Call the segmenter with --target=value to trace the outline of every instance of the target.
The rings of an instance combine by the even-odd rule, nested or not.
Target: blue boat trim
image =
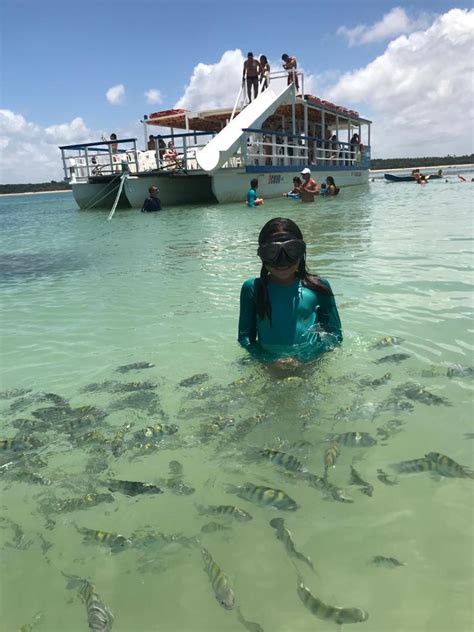
[[[295,173],[300,174],[304,166],[295,165],[291,166],[265,165],[250,165],[246,166],[246,173]],[[307,165],[311,172],[342,171],[364,171],[368,169],[368,165],[347,166],[345,165]]]

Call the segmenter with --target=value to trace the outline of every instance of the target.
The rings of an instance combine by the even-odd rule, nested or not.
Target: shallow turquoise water
[[[14,419],[33,419],[32,412],[54,404],[45,394],[59,394],[73,407],[92,405],[109,414],[92,426],[110,440],[124,423],[134,424],[125,441],[142,428],[160,421],[179,425],[178,433],[163,440],[156,451],[142,455],[133,447],[114,457],[109,443],[78,445],[77,436],[52,423],[38,434],[45,466],[18,464],[2,471],[1,574],[2,629],[15,630],[43,611],[45,620],[37,630],[87,630],[85,607],[60,572],[91,579],[100,597],[115,615],[113,631],[243,630],[234,613],[221,609],[214,596],[197,547],[159,542],[145,547],[131,546],[117,554],[101,544],[83,542],[77,526],[129,535],[146,527],[198,538],[228,575],[244,617],[271,631],[336,630],[336,623],[317,619],[305,608],[296,594],[296,570],[268,521],[280,515],[292,533],[298,549],[313,559],[317,573],[297,562],[306,586],[326,604],[362,607],[370,616],[360,627],[368,631],[469,630],[472,619],[472,520],[473,480],[420,474],[399,475],[397,485],[387,486],[377,479],[378,467],[394,476],[391,464],[439,451],[468,467],[474,467],[472,428],[472,377],[447,377],[451,365],[473,366],[472,303],[472,184],[450,180],[427,185],[377,183],[343,190],[340,196],[305,207],[286,199],[269,200],[262,209],[252,211],[240,205],[174,208],[152,216],[123,210],[107,223],[105,213],[78,212],[69,193],[0,198],[2,229],[2,390],[31,389],[29,394],[1,399],[2,439],[15,436]],[[345,335],[343,347],[306,372],[279,380],[248,360],[236,342],[239,290],[244,279],[259,274],[255,239],[265,220],[280,215],[292,217],[301,227],[309,245],[309,267],[330,279],[335,290]],[[248,459],[249,447],[274,447],[296,455],[308,470],[321,476],[329,433],[368,432],[379,441],[371,448],[344,447],[328,479],[354,499],[354,503],[338,503],[270,463]],[[71,512],[52,512],[53,499],[77,498],[91,492],[106,492],[108,477],[156,483],[167,476],[170,460],[182,463],[185,481],[196,490],[192,495],[163,494],[130,497],[115,493],[113,502]],[[247,482],[285,490],[301,506],[295,513],[258,506],[225,492],[227,485]],[[202,535],[200,527],[216,517],[200,516],[195,505],[234,504],[253,514],[252,522],[221,522],[230,529]],[[427,405],[392,392],[408,382],[416,383],[451,404]],[[351,462],[375,490],[371,498],[349,484]],[[368,563],[373,555],[385,555],[407,562],[400,568],[380,568]],[[111,383],[153,382],[153,389],[123,394]],[[384,440],[376,430],[394,418],[402,422],[401,431]],[[387,334],[405,339],[400,346],[374,350],[372,344]],[[155,367],[123,374],[116,372],[119,365],[147,361]],[[374,364],[375,360],[395,352],[411,356],[399,364]],[[200,386],[179,386],[179,382],[201,372],[210,375]],[[220,417],[229,425],[211,435],[205,424]],[[364,381],[389,373],[391,379],[380,387],[367,387]],[[22,472],[39,473],[50,485],[22,476]],[[260,423],[245,433],[241,422],[250,418]],[[15,459],[19,453],[4,452],[0,465]],[[414,408],[397,410],[397,402]]]

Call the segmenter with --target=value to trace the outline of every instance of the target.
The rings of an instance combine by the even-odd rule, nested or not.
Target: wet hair
[[[255,56],[253,54],[253,53],[254,52],[248,52],[247,54],[247,58]]]
[[[289,58],[287,57],[289,57],[287,53],[283,53],[281,59],[285,61]]]
[[[302,180],[298,176],[294,176],[296,177],[293,177],[293,183],[296,184],[300,185],[302,184]]]
[[[117,139],[117,135],[114,133],[113,132],[110,136],[110,140],[115,140]]]
[[[148,190],[150,194],[154,191],[158,191],[158,187],[155,185],[151,185],[153,186],[150,186]]]
[[[152,134],[149,135],[149,140],[150,140],[154,139],[154,135]]]
[[[250,183],[251,188],[252,188],[256,189],[254,188],[258,187],[258,179],[254,178],[256,179],[252,179]]]
[[[278,241],[287,241],[293,239],[303,240],[303,235],[296,223],[289,219],[285,218],[275,218],[268,221],[263,227],[260,232],[258,240],[259,245],[269,242]],[[262,321],[266,316],[272,324],[272,308],[268,292],[268,283],[270,275],[264,263],[262,264],[256,299],[256,308],[258,316]],[[305,256],[303,255],[300,260],[298,268],[296,272],[296,277],[301,280],[303,286],[319,294],[328,295],[333,296],[332,291],[321,279],[318,275],[310,274],[306,266]]]
[[[327,185],[329,186],[333,186],[335,187],[334,191],[334,195],[336,195],[339,193],[340,189],[340,188],[335,185],[334,177],[332,176],[327,176],[326,181]]]
[[[260,58],[260,62],[264,64],[267,64],[268,62],[267,57],[265,55],[261,55]]]

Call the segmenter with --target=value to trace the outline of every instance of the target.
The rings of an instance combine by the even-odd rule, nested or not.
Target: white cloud
[[[115,105],[120,105],[124,101],[125,95],[125,88],[123,84],[119,84],[112,87],[107,90],[106,95],[107,100],[110,104]]]
[[[0,179],[2,183],[37,182],[54,180],[61,180],[63,176],[62,165],[58,145],[72,143],[94,137],[98,137],[97,133],[87,128],[82,118],[75,118],[71,122],[54,125],[44,128],[34,123],[28,121],[21,115],[5,109],[0,111],[0,146],[2,150],[0,157]]]
[[[427,16],[422,15],[415,19],[410,19],[404,9],[400,7],[394,7],[390,12],[383,16],[382,20],[370,26],[364,25],[359,25],[353,28],[342,26],[337,30],[337,34],[346,38],[350,46],[370,43],[385,40],[403,34],[407,34],[417,29],[427,27]]]
[[[148,89],[144,94],[147,103],[150,104],[161,104],[163,101],[162,95],[160,91],[161,90],[153,89]]]
[[[199,63],[194,69],[190,82],[186,87],[184,94],[174,107],[195,110],[205,110],[233,106],[241,85],[242,73],[244,58],[240,49],[225,51],[219,62],[215,64],[207,64]]]
[[[383,54],[363,68],[343,75],[336,84],[326,90],[327,97],[331,100],[372,112],[374,121],[372,143],[373,149],[377,156],[402,156],[460,154],[472,152],[473,108],[472,61],[472,45],[474,30],[474,10],[453,9],[434,20],[429,28],[392,40]]]

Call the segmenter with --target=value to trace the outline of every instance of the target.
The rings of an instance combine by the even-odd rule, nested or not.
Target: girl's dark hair
[[[275,218],[268,221],[261,230],[258,240],[259,245],[274,241],[276,235],[282,235],[282,241],[293,239],[298,239],[303,240],[303,236],[299,228],[296,223],[289,219],[283,218]],[[263,320],[267,316],[271,324],[272,318],[272,309],[268,291],[269,274],[263,262],[262,265],[256,298],[256,306],[258,317]],[[300,260],[299,266],[296,272],[296,276],[301,280],[303,286],[317,293],[327,295],[333,295],[332,291],[321,279],[318,275],[310,274],[306,266],[305,255]]]
[[[293,183],[298,184],[302,184],[302,183],[301,179],[297,176],[293,177]]]
[[[261,55],[260,58],[260,62],[266,64],[268,63],[267,57],[265,55]]]
[[[331,186],[334,186],[334,195],[336,195],[339,193],[340,189],[340,188],[335,185],[335,182],[333,177],[332,176],[328,176],[326,179],[327,184]]]
[[[258,187],[258,179],[252,179],[250,183],[251,187],[254,188]]]

